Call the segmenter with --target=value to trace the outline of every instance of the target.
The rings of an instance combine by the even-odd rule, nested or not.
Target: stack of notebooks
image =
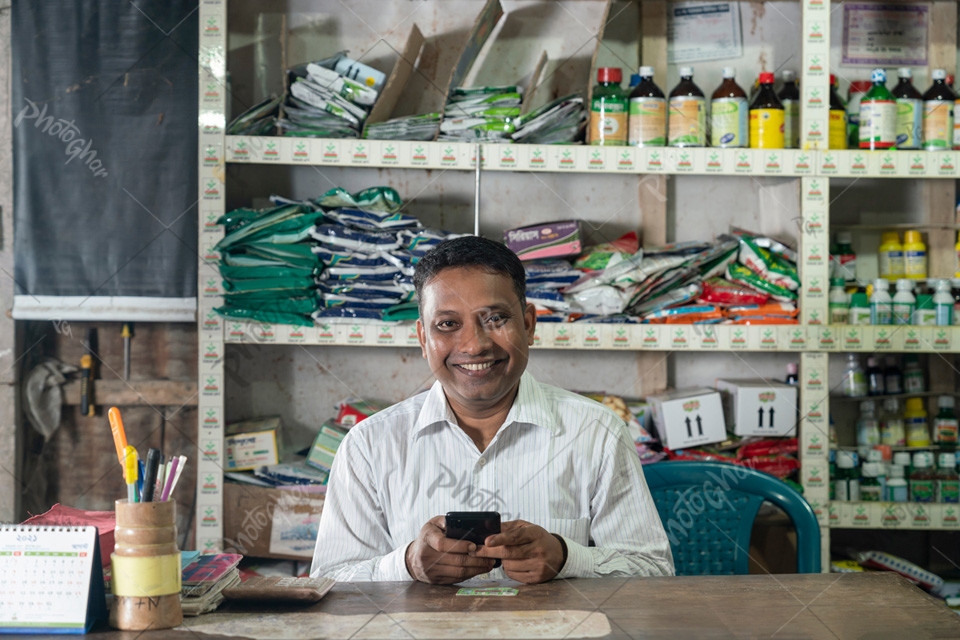
[[[181,578],[181,607],[185,616],[194,616],[214,611],[225,599],[222,593],[224,589],[237,585],[241,582],[238,565],[243,555],[220,553],[214,554],[200,555],[195,561],[183,568]]]

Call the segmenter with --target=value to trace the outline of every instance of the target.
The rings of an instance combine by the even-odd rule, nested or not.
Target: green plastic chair
[[[752,526],[762,502],[768,501],[779,507],[791,518],[797,533],[797,573],[819,573],[821,568],[820,532],[818,520],[811,507],[799,493],[775,477],[746,467],[718,462],[697,462],[679,461],[658,463],[644,466],[644,474],[670,542],[677,575],[727,575],[748,573],[748,553]]]

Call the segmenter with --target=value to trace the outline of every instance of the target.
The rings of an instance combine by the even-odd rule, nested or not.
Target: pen
[[[138,502],[139,500],[139,496],[141,496],[143,491],[144,464],[144,461],[138,458],[138,464],[137,487],[136,492],[137,490]]]
[[[178,456],[179,460],[177,467],[175,471],[175,475],[173,476],[168,495],[172,493],[176,486],[184,469],[187,462],[187,457],[184,455]]]
[[[125,463],[124,458],[127,445],[127,441],[119,409],[116,407],[111,407],[108,412],[108,418],[118,457],[118,461],[122,467]]]
[[[177,472],[178,467],[180,463],[180,457],[175,455],[170,462],[166,481],[160,499],[162,501],[167,501],[171,493]]]
[[[136,482],[137,478],[138,456],[136,450],[133,446],[125,446],[125,478],[127,485],[127,495],[128,503],[133,503],[137,502]]]
[[[141,496],[141,502],[149,502],[153,500],[156,480],[158,470],[160,455],[159,449],[151,448],[148,451],[145,466],[143,482],[143,488]]]
[[[159,502],[166,476],[166,464],[164,455],[161,453],[159,456],[159,460],[154,488],[153,498]]]

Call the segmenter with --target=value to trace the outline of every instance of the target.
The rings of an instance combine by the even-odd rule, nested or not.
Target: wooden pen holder
[[[112,571],[111,590],[114,596],[111,603],[109,621],[112,627],[124,630],[142,630],[170,628],[182,624],[182,611],[180,601],[181,577],[180,554],[176,541],[176,506],[174,501],[131,503],[124,499],[115,501],[116,518],[115,548],[111,558]]]

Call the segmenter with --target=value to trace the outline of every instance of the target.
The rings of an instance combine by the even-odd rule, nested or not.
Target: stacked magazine
[[[243,556],[239,554],[218,553],[202,555],[182,570],[181,579],[181,605],[184,615],[193,616],[214,611],[225,599],[222,593],[224,589],[240,583],[238,564]]]

